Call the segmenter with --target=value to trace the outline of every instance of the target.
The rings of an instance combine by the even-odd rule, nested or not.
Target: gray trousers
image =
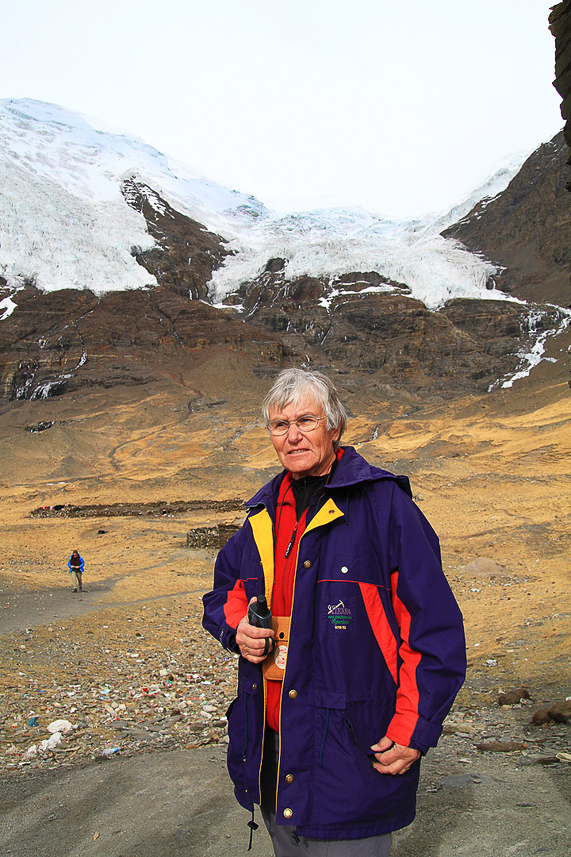
[[[300,857],[304,854],[308,857],[389,857],[391,842],[391,834],[379,835],[361,839],[347,840],[321,840],[304,837],[297,837],[294,826],[284,825],[276,825],[275,820],[275,814],[269,812],[262,806],[262,815],[272,841],[275,857]]]
[[[278,734],[266,728],[266,735],[262,773],[262,784],[261,807],[262,815],[274,848],[275,857],[329,857],[388,857],[391,845],[391,833],[353,840],[323,840],[297,836],[294,826],[277,824],[273,805],[276,788],[278,748]]]

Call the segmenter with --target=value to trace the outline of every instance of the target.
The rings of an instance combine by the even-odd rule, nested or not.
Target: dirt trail
[[[113,586],[116,581],[86,585],[83,592],[69,594],[71,589],[60,587],[31,591],[17,589],[9,591],[4,587],[0,592],[0,637],[40,626],[50,625],[68,619],[97,613],[103,609],[114,608],[129,609],[130,607],[157,603],[157,598],[153,596],[112,601],[107,599],[107,594],[113,590]],[[196,599],[202,596],[204,589],[196,588],[173,593],[165,593],[160,597],[160,602],[181,596]]]

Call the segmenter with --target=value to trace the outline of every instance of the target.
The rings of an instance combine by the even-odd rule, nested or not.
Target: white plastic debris
[[[50,733],[67,733],[73,729],[73,725],[67,720],[62,719],[58,719],[50,723],[47,728]]]
[[[60,744],[62,743],[62,732],[54,732],[50,737],[50,738],[42,741],[39,746],[39,750],[42,752],[47,752],[48,750],[52,750]]]

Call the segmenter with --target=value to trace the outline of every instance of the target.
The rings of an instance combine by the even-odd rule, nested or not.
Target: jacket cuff
[[[405,725],[397,713],[393,718],[387,730],[386,734],[391,740],[404,746],[419,750],[423,755],[427,753],[430,747],[435,747],[442,731],[442,724],[431,724],[421,719],[419,719],[411,735],[410,725]]]
[[[236,630],[224,624],[220,629],[218,637],[220,643],[225,649],[234,653],[241,653],[236,642]]]

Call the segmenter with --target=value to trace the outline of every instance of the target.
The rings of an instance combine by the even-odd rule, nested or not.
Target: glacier
[[[359,208],[320,210],[284,215],[271,210],[251,195],[223,187],[137,139],[97,129],[88,118],[55,105],[28,99],[0,99],[0,272],[13,292],[30,281],[45,292],[65,288],[87,288],[98,294],[114,290],[155,286],[157,281],[134,260],[132,248],[146,250],[154,246],[143,216],[128,205],[120,192],[124,179],[134,177],[148,185],[173,207],[223,237],[234,252],[214,274],[209,285],[211,302],[219,305],[227,295],[262,272],[269,258],[286,259],[285,277],[294,278],[304,275],[332,278],[344,273],[375,271],[383,278],[406,284],[414,297],[434,311],[452,298],[514,299],[491,287],[496,269],[490,262],[439,234],[446,226],[464,216],[479,199],[493,196],[504,189],[520,167],[522,158],[507,165],[450,212],[414,220],[391,221]],[[2,303],[5,318],[12,305]]]

